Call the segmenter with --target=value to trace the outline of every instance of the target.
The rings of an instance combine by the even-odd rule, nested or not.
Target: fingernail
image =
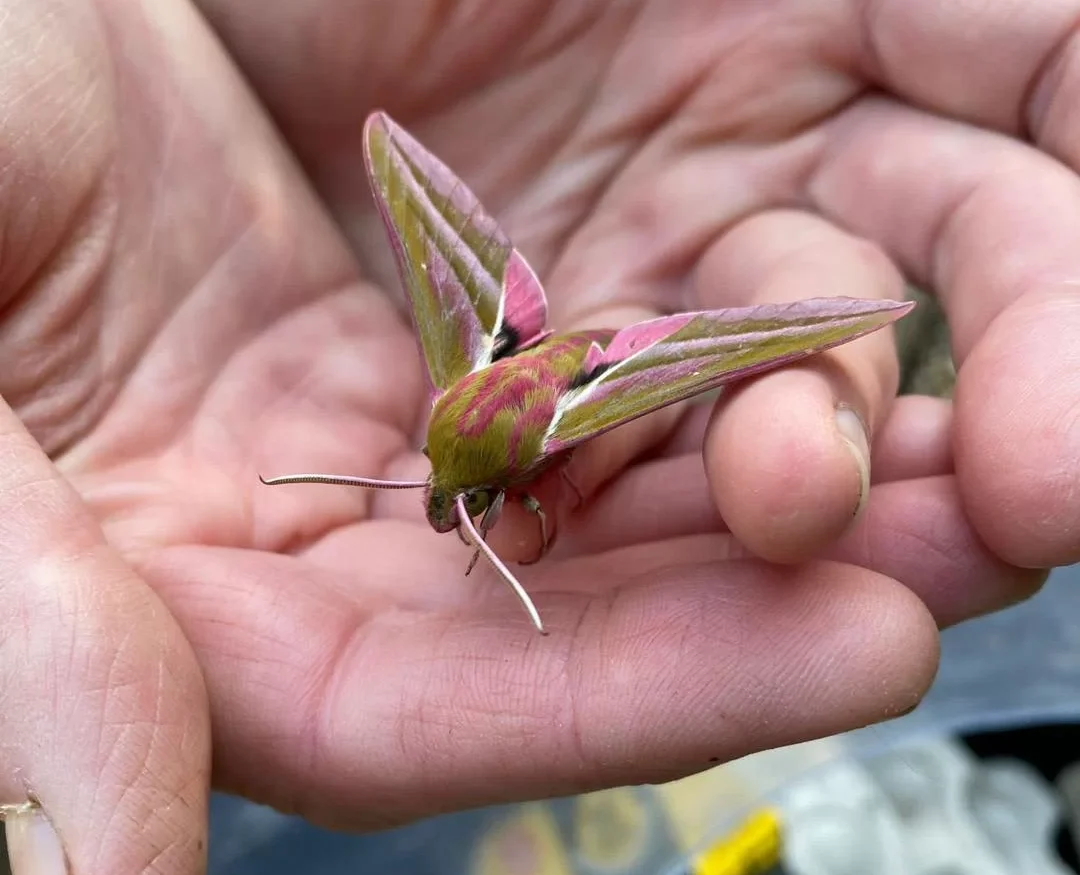
[[[66,856],[59,838],[52,824],[39,806],[27,804],[7,809],[4,819],[9,860],[12,875],[67,875],[68,871]]]
[[[853,519],[857,519],[864,509],[869,497],[870,487],[870,453],[869,442],[866,431],[861,419],[853,409],[842,405],[836,413],[836,426],[843,440],[850,450],[857,464],[860,480],[858,503],[853,514]]]

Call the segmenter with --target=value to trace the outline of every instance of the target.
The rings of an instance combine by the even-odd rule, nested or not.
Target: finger
[[[553,547],[562,527],[561,522],[568,509],[568,497],[558,470],[552,469],[530,482],[525,489],[527,495],[535,501],[536,510],[527,509],[523,500],[515,495],[507,500],[501,516],[488,541],[503,559],[521,563],[534,563],[544,556]]]
[[[677,457],[689,453],[701,454],[706,432],[714,412],[715,398],[710,398],[699,403],[688,405],[676,428],[658,449],[660,455]]]
[[[854,527],[824,553],[827,558],[857,565],[900,581],[924,601],[941,627],[1012,605],[1029,597],[1044,583],[1046,573],[1018,568],[1004,563],[981,542],[966,514],[954,477],[912,471],[912,478],[877,484],[872,488],[866,511]],[[631,544],[711,534],[709,552],[696,557],[702,562],[747,558],[750,554],[734,537],[724,534],[706,487],[700,480],[701,458],[688,455],[680,459],[666,459],[635,469],[599,496],[553,554],[553,558],[615,550]],[[647,503],[639,497],[663,492],[664,500]],[[604,553],[594,561],[611,564],[610,554]]]
[[[1001,561],[983,545],[970,522],[959,493],[955,476],[941,476],[884,483],[874,487],[863,518],[828,554],[829,558],[864,566],[902,581],[925,602],[941,628],[1000,609],[1029,598],[1045,583],[1047,572],[1013,567]]]
[[[900,397],[893,401],[888,417],[875,433],[872,454],[871,478],[873,483],[932,476],[953,473],[951,440],[952,406],[949,401],[935,397],[911,395]],[[689,453],[700,453],[709,420],[712,414],[711,409],[703,404],[688,409],[677,429],[663,445],[662,454],[667,457],[677,457]]]
[[[1078,9],[1070,0],[1032,4],[1018,0],[976,5],[953,0],[861,0],[854,20],[859,56],[857,61],[866,78],[910,101],[941,114],[1020,134],[1033,104],[1043,103],[1038,97],[1059,79],[1060,65],[1072,58],[1070,34],[1074,33]]]
[[[553,556],[565,556],[607,550],[635,543],[701,533],[727,531],[727,526],[707,490],[704,467],[700,451],[712,412],[699,407],[690,409],[657,458],[634,465],[573,515]],[[952,473],[950,441],[951,405],[940,399],[909,395],[895,400],[889,415],[874,438],[872,483],[927,478]],[[732,541],[731,555],[741,557],[750,553]]]
[[[869,489],[870,468],[869,437],[885,416],[897,389],[899,375],[892,332],[887,329],[746,383],[722,399],[705,442],[706,467],[720,513],[736,538],[757,555],[775,562],[796,562],[812,556],[844,532],[858,514]],[[821,295],[901,299],[904,289],[902,277],[878,249],[814,216],[777,210],[747,220],[722,237],[703,258],[695,284],[706,307],[716,299],[746,303],[784,301]]]
[[[568,521],[563,537],[552,553],[553,558],[598,553],[631,545],[690,535],[728,531],[710,493],[700,450],[677,456],[665,457],[635,465],[595,496]],[[749,551],[739,548],[733,556],[739,558],[749,557]]]
[[[953,473],[951,430],[953,416],[951,403],[943,399],[915,395],[900,397],[895,401],[888,417],[874,437],[872,483],[922,478]]]
[[[809,179],[809,192],[824,211],[891,250],[920,284],[937,290],[947,316],[958,372],[955,394],[955,465],[964,502],[983,540],[1008,562],[1035,568],[1080,560],[1080,468],[1080,432],[1075,415],[1080,376],[1075,340],[1080,330],[1075,284],[1080,267],[1075,241],[1080,225],[1080,183],[1074,173],[1030,148],[1002,137],[937,119],[882,101],[865,101],[833,125],[824,163]],[[874,198],[864,196],[872,185]]]
[[[48,862],[66,856],[69,872],[108,875],[154,871],[169,875],[193,875],[204,868],[209,775],[209,730],[202,677],[190,648],[160,601],[104,541],[99,526],[7,406],[0,406],[0,620],[5,631],[2,646],[4,712],[0,727],[0,803],[17,805],[31,797],[39,801],[43,815],[30,813],[8,825],[9,836],[15,833],[15,872],[61,873]]]
[[[1031,297],[1012,308],[995,323],[968,360],[956,388],[956,468],[970,512],[983,538],[1006,559],[1020,566],[1039,568],[1070,564],[1080,560],[1080,472],[1075,461],[1080,457],[1080,420],[1076,417],[1080,396],[1080,359],[1075,342],[1080,333],[1080,310],[1074,297]],[[1047,374],[1058,375],[1049,384]]]
[[[729,530],[708,491],[700,449],[707,420],[695,412],[687,416],[666,446],[685,448],[681,455],[673,452],[631,467],[571,517],[553,556],[564,556],[603,551],[639,542]],[[951,408],[947,401],[911,395],[897,399],[874,441],[872,483],[930,478],[952,473],[950,441]],[[732,548],[732,556],[750,555],[742,548]]]
[[[226,786],[340,826],[383,825],[451,809],[622,784],[666,780],[751,752],[859,726],[905,711],[921,698],[936,668],[937,640],[933,620],[909,590],[881,576],[844,565],[823,563],[792,569],[697,561],[683,544],[662,550],[638,548],[623,561],[548,564],[539,600],[551,635],[536,636],[514,604],[492,600],[464,611],[434,614],[386,612],[370,619],[362,604],[328,592],[293,559],[220,549],[207,554],[176,548],[159,555],[153,578],[201,651],[215,709],[215,738]],[[384,541],[407,573],[428,568],[424,552]],[[604,593],[573,591],[578,578]],[[287,623],[275,605],[290,603]],[[257,587],[237,587],[237,580],[258,581]]]
[[[726,530],[726,524],[703,489],[704,477],[701,449],[712,412],[703,405],[690,408],[658,457],[633,466],[577,513],[561,546],[579,545],[582,551],[599,551],[644,540],[653,540],[700,532]],[[925,478],[952,473],[952,460],[950,443],[951,405],[942,399],[906,395],[895,400],[888,417],[876,434],[873,449],[872,483]]]

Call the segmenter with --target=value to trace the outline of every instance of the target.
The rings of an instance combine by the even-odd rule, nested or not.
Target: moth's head
[[[426,502],[426,513],[429,523],[436,532],[444,533],[457,529],[460,524],[456,501],[460,491],[447,489],[433,484],[428,491]],[[475,489],[464,492],[465,505],[470,517],[474,519],[487,509],[491,501],[491,493],[485,489]]]

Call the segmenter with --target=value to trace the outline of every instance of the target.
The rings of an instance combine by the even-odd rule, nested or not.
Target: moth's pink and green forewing
[[[505,357],[546,337],[547,304],[543,289],[531,268],[475,196],[452,171],[384,113],[372,113],[365,124],[365,159],[376,206],[381,214],[408,299],[417,338],[433,398],[466,375],[490,364],[497,355]]]
[[[585,372],[563,399],[544,445],[545,453],[562,452],[643,415],[723,385],[790,364],[878,330],[909,312],[914,303],[836,298],[818,298],[789,303],[679,314],[639,323],[615,333],[609,344],[592,348],[583,365]]]

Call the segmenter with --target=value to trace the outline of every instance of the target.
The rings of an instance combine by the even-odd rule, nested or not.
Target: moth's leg
[[[537,556],[533,559],[519,562],[522,566],[537,563],[547,552],[553,542],[553,537],[549,537],[547,517],[539,501],[534,497],[526,493],[522,496],[521,501],[523,507],[538,518],[541,536],[541,547]]]
[[[499,492],[485,511],[480,521],[479,532],[482,538],[486,541],[487,534],[499,519],[505,500],[505,492]],[[465,576],[469,575],[475,566],[481,553],[478,547],[474,552],[465,572]],[[464,540],[464,535],[459,531],[459,535]]]
[[[474,568],[479,558],[481,552],[479,548],[476,548],[465,571],[464,576],[468,577]]]
[[[562,479],[571,489],[574,493],[577,500],[574,510],[579,509],[584,502],[584,497],[582,492],[573,480],[569,474],[566,467],[560,468],[560,475]]]

